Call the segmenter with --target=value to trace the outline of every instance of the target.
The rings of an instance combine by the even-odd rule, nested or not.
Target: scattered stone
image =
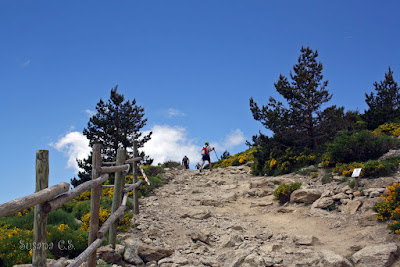
[[[396,259],[397,259],[399,254],[399,250],[398,246],[394,243],[388,243],[384,244],[366,247],[357,252],[352,255],[352,259],[353,263],[357,266],[391,266]]]
[[[326,209],[329,206],[333,204],[334,204],[334,200],[330,197],[322,197],[316,201],[312,204],[312,208]]]
[[[100,258],[104,260],[108,263],[113,264],[117,264],[125,266],[122,260],[122,256],[111,247],[111,245],[109,245],[107,246],[101,247],[97,249],[97,253]]]
[[[127,247],[123,255],[124,260],[128,263],[136,265],[139,265],[144,263],[143,261],[135,251],[135,250],[129,247]]]
[[[241,236],[237,235],[233,235],[231,236],[225,236],[223,240],[222,241],[222,247],[224,248],[228,248],[233,247],[242,242],[243,240],[243,238]]]
[[[211,212],[209,210],[205,211],[199,210],[201,211],[195,210],[190,210],[190,211],[182,215],[181,218],[189,218],[193,219],[202,220],[207,219],[211,217]]]
[[[202,232],[194,232],[190,234],[191,239],[196,242],[196,241],[200,241],[206,244],[210,245],[210,233],[208,231],[204,230],[200,231]]]
[[[312,246],[319,242],[318,238],[317,238],[313,236],[305,235],[299,235],[294,237],[294,241],[296,245],[311,246]]]
[[[321,258],[321,263],[322,263],[324,267],[352,267],[353,265],[350,261],[335,253],[329,250],[321,250],[319,253],[322,259]]]
[[[349,202],[345,205],[341,205],[339,208],[341,212],[348,213],[353,215],[356,214],[357,210],[361,207],[362,204],[363,203],[357,200],[354,200]]]
[[[171,256],[173,254],[173,250],[164,248],[151,246],[143,245],[139,245],[138,250],[138,254],[141,259],[145,262],[157,261],[163,258]]]
[[[315,201],[321,197],[321,193],[319,190],[313,189],[300,189],[293,191],[290,197],[290,202],[293,203],[302,203],[311,204]]]

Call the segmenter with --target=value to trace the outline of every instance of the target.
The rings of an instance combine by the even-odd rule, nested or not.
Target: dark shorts
[[[205,154],[207,155],[203,155],[202,158],[203,161],[207,161],[206,160],[210,162],[210,158],[209,154]]]

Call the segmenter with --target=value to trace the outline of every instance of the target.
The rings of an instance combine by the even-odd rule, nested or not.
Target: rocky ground
[[[362,197],[345,183],[334,182],[322,185],[321,179],[293,174],[277,177],[254,177],[249,174],[249,167],[241,166],[202,172],[191,170],[169,170],[165,175],[170,182],[161,188],[157,189],[152,196],[140,199],[140,214],[134,217],[136,226],[127,233],[118,235],[125,248],[125,252],[131,250],[134,260],[130,260],[125,254],[125,263],[140,265],[143,259],[147,266],[400,266],[397,259],[399,252],[399,239],[387,229],[386,223],[376,222],[374,213],[371,208],[385,190],[386,186],[398,181],[400,177],[391,177],[360,181],[364,193]],[[302,188],[293,195],[290,203],[283,206],[273,199],[273,192],[279,183],[290,183],[295,181],[302,182]],[[146,251],[156,251],[160,250],[152,256],[145,256]],[[326,207],[333,204],[337,209],[327,212]]]
[[[104,261],[113,262],[115,266],[150,266],[154,267],[185,266],[334,266],[400,266],[398,237],[389,231],[386,224],[377,222],[371,208],[385,190],[386,186],[398,181],[400,176],[359,181],[363,194],[352,189],[345,183],[334,182],[322,185],[320,174],[318,178],[293,174],[276,177],[254,177],[249,174],[249,166],[240,166],[203,171],[170,169],[164,174],[169,183],[154,191],[150,197],[140,198],[140,214],[134,216],[135,225],[130,231],[117,235],[120,243],[115,251],[105,246],[98,250],[99,266],[107,266]],[[282,206],[273,199],[273,192],[280,183],[289,183],[300,181],[303,187],[292,194],[291,202]],[[334,207],[334,211],[326,211],[327,207]]]

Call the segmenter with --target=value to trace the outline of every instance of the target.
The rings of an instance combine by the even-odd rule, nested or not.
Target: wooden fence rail
[[[39,243],[47,243],[47,215],[64,204],[70,201],[84,192],[91,189],[91,213],[88,246],[68,267],[80,266],[84,261],[88,260],[88,266],[92,267],[96,266],[96,250],[105,239],[105,234],[109,229],[110,237],[109,235],[110,244],[115,248],[116,228],[118,220],[123,214],[126,208],[126,204],[128,197],[130,191],[134,190],[134,213],[138,212],[138,205],[137,188],[142,184],[143,180],[137,181],[136,176],[137,165],[142,158],[137,156],[137,142],[134,142],[134,158],[125,160],[126,154],[125,150],[118,150],[116,162],[101,162],[101,145],[97,144],[93,145],[92,164],[92,180],[85,182],[70,190],[70,184],[65,182],[60,183],[48,188],[48,175],[49,171],[47,150],[38,150],[36,157],[36,192],[32,194],[0,205],[0,218],[20,212],[34,206],[35,209],[33,241]],[[116,173],[112,211],[109,217],[99,230],[99,219],[101,188],[103,184],[109,177],[108,173]],[[32,266],[46,266],[46,249],[39,250],[37,249],[33,251]],[[130,164],[132,164],[133,175],[134,179],[133,184],[125,184],[124,175],[131,169]],[[102,167],[101,165],[116,165],[114,166]],[[59,262],[54,265],[58,266]]]

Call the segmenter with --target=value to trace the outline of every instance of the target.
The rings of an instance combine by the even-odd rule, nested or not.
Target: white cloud
[[[240,129],[233,130],[226,138],[224,145],[225,148],[231,148],[235,146],[243,144],[245,141],[246,140],[243,133]]]
[[[183,157],[186,155],[190,159],[191,163],[195,163],[201,159],[200,152],[202,148],[194,144],[192,140],[187,140],[187,130],[182,127],[177,127],[165,125],[155,125],[151,130],[153,133],[151,139],[146,143],[144,145],[143,149],[147,155],[154,159],[153,164],[163,163],[170,160],[175,161],[181,162]],[[143,133],[147,134],[148,132]]]
[[[182,117],[186,115],[181,111],[173,108],[169,108],[167,114],[169,118],[174,117]]]
[[[85,111],[89,116],[90,117],[94,116],[96,113],[97,112],[87,109]]]
[[[65,153],[68,157],[67,168],[74,168],[78,173],[79,169],[76,160],[77,158],[82,159],[87,158],[90,153],[91,149],[89,145],[89,141],[82,133],[74,131],[67,134],[63,137],[59,139],[56,143],[51,143],[50,145],[59,151]]]

